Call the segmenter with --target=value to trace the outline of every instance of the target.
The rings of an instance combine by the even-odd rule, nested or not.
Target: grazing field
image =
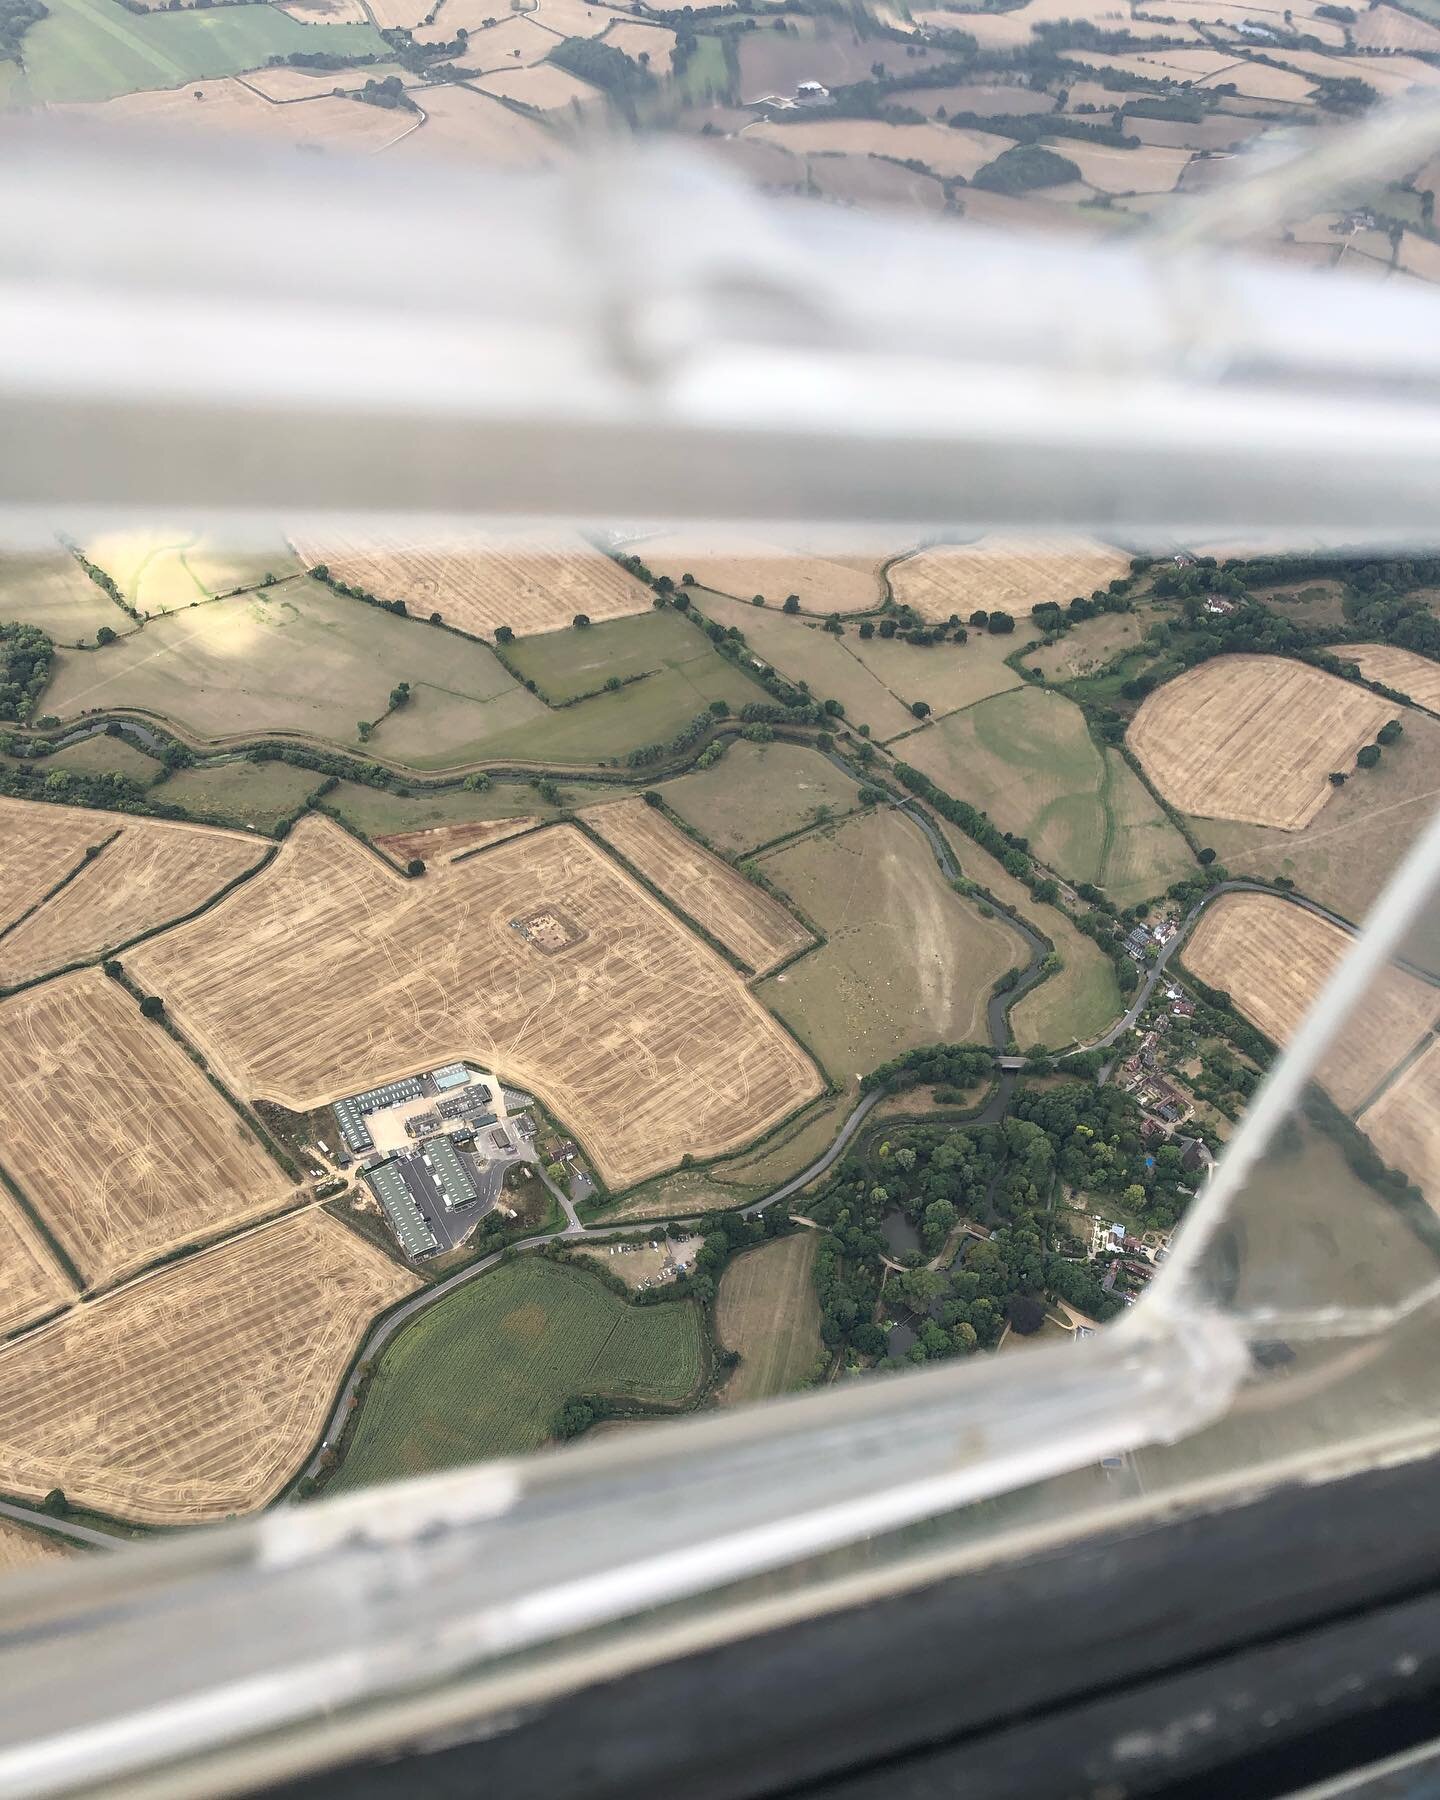
[[[402,599],[414,613],[425,616],[438,611],[444,622],[476,636],[493,637],[498,626],[508,626],[519,636],[558,630],[582,612],[596,621],[649,611],[652,597],[640,583],[573,533],[557,533],[547,539],[508,543],[500,539],[428,542],[390,537],[296,539],[296,549],[307,567],[325,563],[336,578],[385,600]]]
[[[4,1273],[0,1288],[0,1337],[18,1331],[75,1298],[73,1283],[52,1254],[52,1250],[25,1211],[0,1183],[0,1267]],[[0,1171],[6,1170],[11,1156],[8,1144],[0,1157]]]
[[[787,595],[796,593],[804,610],[821,614],[866,611],[880,603],[878,558],[825,552],[797,544],[760,542],[731,535],[715,543],[688,532],[643,539],[627,547],[657,574],[668,574],[678,585],[684,572],[693,574],[697,586],[748,602],[759,592],[777,612]]]
[[[848,23],[825,19],[790,18],[784,31],[764,30],[741,35],[737,44],[743,97],[749,101],[771,94],[790,94],[801,80],[816,80],[832,87],[870,79],[877,61],[891,73],[912,71],[946,60],[943,52],[860,34]]]
[[[169,822],[87,813],[96,843],[119,832],[66,886],[0,939],[0,988],[104,953],[145,930],[184,916],[261,859],[263,848],[240,834]]]
[[[785,614],[772,605],[763,608],[708,592],[696,591],[694,604],[708,621],[742,632],[750,654],[795,682],[805,681],[817,699],[835,699],[843,706],[846,718],[858,725],[868,725],[876,741],[884,742],[912,728],[916,722],[904,702],[847,647],[853,641],[859,649],[859,641],[848,628],[844,639],[824,631],[817,623]]]
[[[17,920],[82,863],[87,851],[101,844],[122,826],[120,816],[90,810],[38,804],[0,796],[0,840],[6,853],[0,860],[0,930],[13,926]]]
[[[531,66],[500,70],[477,78],[476,85],[481,91],[531,108],[537,112],[544,113],[592,103],[603,98],[599,89],[549,62],[542,62]]]
[[[926,772],[941,788],[989,812],[1001,829],[1026,838],[1039,858],[1069,878],[1106,887],[1112,898],[1122,905],[1153,896],[1194,867],[1187,845],[1116,751],[1101,752],[1092,739],[1079,708],[1056,692],[1025,686],[955,714],[903,741],[902,759]]]
[[[267,870],[205,916],[133,951],[129,964],[239,1090],[304,1112],[334,1096],[467,1055],[535,1092],[581,1137],[607,1184],[626,1186],[693,1153],[698,1159],[740,1147],[818,1092],[817,1073],[731,969],[572,826],[534,833],[407,882],[323,818],[299,823]]]
[[[1199,151],[1234,150],[1265,129],[1261,121],[1237,118],[1217,113],[1198,121],[1152,119],[1127,115],[1125,126],[1127,134],[1138,136],[1144,144]]]
[[[1408,651],[1381,645],[1343,645],[1338,652],[1344,660],[1356,663],[1365,677],[1406,694],[1415,704],[1440,713],[1440,663]]]
[[[130,93],[98,103],[67,105],[56,110],[85,121],[157,134],[175,130],[188,137],[211,134],[248,136],[267,147],[313,152],[334,149],[357,155],[379,152],[415,127],[415,118],[409,111],[375,107],[330,94],[335,85],[359,85],[355,70],[332,70],[323,96],[302,104],[274,102],[240,79],[208,80],[201,89],[189,83],[181,87]],[[189,604],[196,592],[180,569],[173,578],[177,596],[169,605]],[[285,557],[284,567],[293,571],[293,559]]]
[[[16,621],[37,626],[59,644],[93,643],[97,630],[104,625],[117,632],[132,629],[132,622],[87,574],[74,557],[64,552],[44,555],[0,557],[0,622]]]
[[[268,731],[297,731],[353,748],[358,744],[357,721],[380,719],[397,679],[412,683],[411,708],[430,719],[429,749],[438,763],[480,741],[488,732],[547,717],[544,707],[508,674],[488,648],[333,593],[319,582],[299,579],[153,621],[142,631],[94,653],[60,652],[45,704],[62,719],[93,707],[131,707],[167,718],[195,739],[211,742]]]
[[[473,792],[460,787],[437,792],[384,790],[343,781],[324,802],[354,829],[377,839],[429,828],[481,821],[513,821],[535,817],[553,821],[557,811],[542,800],[528,782],[496,781],[489,789]],[[624,799],[635,793],[634,787],[588,781],[559,785],[562,805],[596,805],[608,799]]]
[[[44,1565],[59,1565],[83,1553],[78,1548],[38,1531],[31,1531],[8,1520],[0,1521],[0,1576],[32,1570]]]
[[[1129,556],[1092,540],[1035,536],[1022,540],[989,535],[963,545],[944,544],[918,551],[890,567],[889,578],[894,597],[932,621],[946,620],[953,612],[966,621],[974,610],[1006,610],[1018,619],[1036,604],[1048,601],[1066,602],[1129,573]]]
[[[1073,626],[1048,645],[1044,645],[1024,658],[1026,667],[1039,669],[1050,682],[1061,683],[1098,671],[1122,650],[1140,642],[1147,623],[1139,614],[1103,613]]]
[[[24,57],[30,95],[36,102],[95,101],[144,89],[169,88],[265,65],[272,56],[288,56],[297,52],[384,57],[387,46],[370,24],[318,25],[298,22],[277,7],[262,4],[134,15],[112,0],[54,0],[45,16],[25,34]]]
[[[414,857],[427,863],[448,861],[531,829],[540,822],[536,816],[522,816],[513,818],[440,825],[377,838],[376,845],[398,863],[407,864]]]
[[[8,1170],[91,1287],[108,1283],[187,1243],[233,1228],[283,1204],[291,1189],[259,1142],[159,1024],[144,1020],[134,999],[96,970],[85,970],[26,991],[0,1005],[0,1131]]]
[[[337,1222],[312,1209],[161,1271],[20,1340],[0,1354],[0,1485],[10,1492],[38,1498],[59,1485],[71,1501],[145,1524],[202,1524],[262,1506],[284,1486],[317,1440],[341,1378],[373,1315],[404,1297],[416,1284],[413,1276]]]
[[[412,162],[448,161],[457,164],[532,168],[554,163],[563,149],[540,122],[487,95],[459,86],[427,86],[420,103],[424,119],[420,129],[406,134],[386,153],[389,160],[402,159]]]
[[[537,23],[543,18],[544,28],[562,39],[571,36],[599,36],[620,15],[605,6],[589,4],[589,0],[543,0],[543,5],[534,14]]]
[[[422,44],[450,42],[460,28],[470,31],[463,61],[466,68],[482,70],[522,66],[543,60],[555,47],[555,38],[528,17],[512,14],[487,27],[483,21],[496,18],[493,0],[446,0],[432,24],[418,23],[412,34],[415,41]]]
[[[807,158],[808,183],[823,197],[841,204],[859,206],[905,206],[940,212],[945,206],[945,187],[933,177],[877,157],[825,153]]]
[[[1095,1039],[1121,1015],[1125,1008],[1110,959],[1058,909],[1037,904],[1026,886],[952,824],[939,820],[938,825],[965,877],[979,884],[1053,941],[1063,966],[1016,1002],[1010,1012],[1011,1030],[1023,1051],[1042,1043],[1053,1047]]]
[[[694,1391],[702,1375],[703,1357],[699,1313],[691,1301],[632,1307],[584,1270],[528,1255],[490,1271],[430,1306],[398,1333],[384,1352],[362,1404],[355,1432],[328,1493],[537,1449],[551,1436],[557,1410],[573,1395],[680,1404]]]
[[[708,704],[708,681],[715,655],[708,640],[684,614],[674,609],[652,612],[647,608],[642,616],[612,620],[586,628],[556,629],[506,646],[506,661],[547,700],[559,706],[597,692],[612,678],[627,682],[640,675],[650,677],[664,670],[683,672],[695,666],[705,671],[707,690],[697,687],[693,694],[693,712]],[[633,687],[628,694],[632,703],[642,697]]]
[[[1345,932],[1277,895],[1225,894],[1207,909],[1184,949],[1184,963],[1197,977],[1228,993],[1245,1016],[1282,1048],[1354,942]],[[1320,1065],[1319,1077],[1339,1105],[1350,1111],[1361,1105],[1388,1071],[1407,1054],[1440,1015],[1440,990],[1392,968],[1374,985]]]
[[[31,766],[45,775],[60,771],[82,775],[113,774],[129,777],[143,787],[151,786],[163,765],[126,738],[99,732],[80,739],[42,758],[33,760]]]
[[[184,807],[187,812],[224,821],[237,820],[264,833],[299,809],[325,778],[317,773],[274,760],[255,764],[243,759],[216,765],[185,768],[169,776],[156,797]]]
[[[1082,178],[1102,194],[1171,193],[1190,160],[1190,151],[1146,144],[1137,149],[1124,149],[1066,139],[1060,145],[1062,153],[1079,167]]]
[[[1054,97],[1027,87],[986,85],[979,83],[960,83],[928,88],[907,89],[905,104],[929,115],[943,107],[948,114],[959,112],[980,116],[1036,114],[1053,111]]]
[[[1398,267],[1428,282],[1440,282],[1440,246],[1412,231],[1406,231],[1402,238],[1398,259]]]
[[[817,1234],[804,1230],[749,1250],[732,1260],[723,1273],[716,1300],[716,1334],[725,1348],[739,1352],[741,1362],[722,1390],[721,1404],[732,1405],[761,1400],[805,1386],[825,1352],[819,1331],[820,1314],[811,1273],[818,1240]]]
[[[863,640],[853,633],[846,636],[842,646],[869,669],[904,705],[923,699],[937,717],[1021,685],[1021,679],[1003,658],[1015,647],[1015,636],[997,636],[973,629],[963,646],[950,642],[919,647],[898,637]]]
[[[413,75],[397,62],[344,70],[328,69],[318,71],[286,66],[259,69],[245,73],[244,85],[277,102],[330,97],[337,86],[347,90],[359,89],[366,80],[382,81],[394,75],[406,84],[417,81]],[[408,113],[403,123],[411,123]]]
[[[1359,1123],[1372,1140],[1379,1154],[1390,1164],[1401,1169],[1422,1188],[1430,1205],[1440,1212],[1440,1144],[1434,1127],[1440,1100],[1440,1039],[1434,1039],[1409,1068],[1362,1114]]]
[[[741,961],[752,973],[764,974],[813,943],[812,935],[782,904],[687,836],[657,808],[636,797],[583,815],[594,830],[634,868],[680,909]]]
[[[1200,819],[1191,822],[1200,841],[1216,850],[1220,861],[1238,875],[1287,875],[1307,895],[1352,921],[1361,922],[1407,849],[1430,819],[1440,799],[1440,724],[1419,712],[1405,714],[1403,738],[1385,749],[1378,767],[1357,773],[1328,800],[1323,810],[1301,831]],[[1440,973],[1440,938],[1427,951],[1412,945],[1407,954]]]
[[[661,76],[670,74],[676,34],[666,27],[621,19],[608,26],[603,35],[604,43],[637,60],[644,58],[651,73]]]
[[[973,178],[975,173],[1011,145],[1011,140],[990,132],[950,128],[934,123],[891,123],[877,119],[815,119],[792,125],[769,121],[748,128],[744,141],[768,143],[797,155],[831,152],[886,155],[900,161],[917,161],[936,176]],[[789,591],[799,591],[792,582]],[[696,568],[697,579],[705,579]]]
[[[848,812],[856,804],[857,788],[853,782],[815,750],[785,743],[755,744],[743,740],[730,745],[722,761],[708,770],[692,772],[664,786],[665,802],[724,853],[741,853],[772,841],[813,822],[822,807],[832,813]]]
[[[1145,700],[1128,729],[1128,742],[1159,791],[1177,808],[1191,814],[1301,830],[1314,819],[1331,795],[1330,771],[1350,772],[1357,752],[1395,712],[1393,704],[1313,667],[1278,657],[1244,654],[1213,658],[1168,682]]]
[[[836,1082],[849,1082],[909,1047],[925,1043],[985,1040],[985,1002],[998,976],[1021,960],[1020,940],[999,919],[985,920],[974,905],[953,894],[918,826],[892,810],[867,813],[765,855],[761,869],[826,932],[829,941],[756,991],[811,1046]]]

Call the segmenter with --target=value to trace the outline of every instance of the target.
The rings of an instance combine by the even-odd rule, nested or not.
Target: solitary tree
[[[782,611],[787,614],[798,614],[800,607],[799,597],[792,594],[786,598],[783,604]]]
[[[407,862],[406,872],[409,877],[415,878],[425,874],[426,864],[422,858],[412,858]]]
[[[96,639],[98,645],[107,645],[115,641],[116,637],[115,631],[109,625],[103,625],[97,630]]]
[[[577,628],[588,628],[592,622],[587,614],[580,612],[575,615],[572,621],[573,626]]]
[[[496,628],[495,641],[499,644],[508,644],[513,641],[514,635],[513,629],[507,625],[502,625]]]
[[[1215,861],[1216,853],[1213,848],[1207,847],[1200,850],[1198,854],[1198,859],[1201,864],[1207,866]]]
[[[923,719],[930,715],[931,708],[929,704],[921,700],[917,700],[911,704],[910,709],[913,715],[918,719]]]
[[[765,597],[761,594],[757,594],[752,597],[752,606],[762,608],[766,605]]]

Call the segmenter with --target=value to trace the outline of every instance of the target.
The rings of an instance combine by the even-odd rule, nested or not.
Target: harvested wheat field
[[[483,21],[497,18],[494,0],[446,0],[432,24],[418,26],[412,34],[415,41],[422,44],[450,42],[461,28],[470,32],[463,59],[465,69],[473,71],[521,67],[543,60],[555,47],[555,37],[524,16],[509,14],[488,27]]]
[[[276,102],[287,102],[332,95],[336,86],[345,90],[358,89],[368,80],[381,81],[395,75],[408,84],[416,81],[415,77],[399,63],[366,64],[358,68],[313,70],[282,65],[254,70],[240,78],[243,85]]]
[[[1207,909],[1184,950],[1184,963],[1198,978],[1229,994],[1241,1013],[1283,1048],[1354,942],[1346,931],[1274,894],[1225,894]],[[1376,983],[1318,1068],[1319,1077],[1339,1106],[1353,1111],[1412,1049],[1440,1015],[1440,990],[1393,968]]]
[[[1440,29],[1391,5],[1381,4],[1359,14],[1351,30],[1355,44],[1361,49],[1368,50],[1420,52],[1433,54],[1440,50]]]
[[[372,1317],[414,1290],[415,1277],[318,1209],[310,1210],[157,1273],[37,1331],[0,1354],[0,1488],[37,1497],[59,1485],[73,1502],[157,1526],[202,1523],[260,1507],[279,1491],[317,1440],[339,1381]]]
[[[0,1337],[31,1324],[74,1298],[75,1289],[28,1216],[6,1191],[0,1188]],[[9,1146],[1,1146],[0,1169],[4,1169],[10,1158]]]
[[[954,612],[966,619],[973,610],[1005,610],[1017,615],[1044,601],[1064,602],[1102,587],[1129,572],[1130,556],[1093,539],[1036,536],[1020,540],[987,535],[965,545],[946,544],[920,550],[889,567],[889,581],[897,602],[912,606],[929,620],[945,620]]]
[[[572,826],[528,834],[408,882],[323,817],[301,820],[267,870],[203,917],[148,943],[128,959],[139,980],[163,995],[177,1020],[236,1089],[299,1110],[424,1067],[469,1057],[536,1091],[586,1146],[608,1184],[620,1188],[676,1163],[686,1151],[701,1159],[738,1147],[774,1125],[821,1090],[816,1069],[722,960]]]
[[[182,1245],[237,1225],[282,1205],[291,1189],[262,1146],[159,1023],[144,1020],[135,999],[97,970],[84,970],[23,992],[0,1006],[0,1135],[6,1167],[91,1287],[107,1283]]]
[[[482,92],[526,106],[541,114],[593,102],[601,98],[600,90],[548,61],[525,67],[505,68],[477,78],[474,85]]]
[[[1192,157],[1188,150],[1151,145],[1128,149],[1068,140],[1063,141],[1062,153],[1079,168],[1082,178],[1101,193],[1115,194],[1172,192]]]
[[[475,636],[493,637],[498,627],[507,626],[519,637],[565,628],[582,611],[595,623],[649,611],[653,599],[641,584],[573,532],[558,532],[518,543],[478,538],[431,544],[395,536],[306,538],[295,547],[308,566],[326,564],[334,576],[381,599],[402,599],[413,613],[423,616],[439,611],[443,622]]]
[[[555,162],[563,152],[555,137],[536,119],[506,105],[497,99],[459,85],[427,86],[419,103],[425,119],[419,128],[399,138],[387,154],[391,161],[398,158],[415,163],[447,162],[475,166],[538,168]]]
[[[1440,1107],[1440,1040],[1433,1040],[1428,1047],[1358,1120],[1385,1161],[1403,1171],[1422,1188],[1431,1206],[1440,1212],[1440,1137],[1434,1126]]]
[[[122,817],[101,812],[21,801],[0,796],[0,840],[5,852],[0,858],[0,931],[12,924],[82,863],[88,851],[113,836],[122,824]]]
[[[621,18],[607,28],[603,38],[604,43],[637,60],[644,57],[651,72],[658,75],[669,74],[676,40],[674,32],[665,27]]]
[[[617,19],[626,16],[605,6],[591,5],[588,0],[543,0],[532,15],[536,23],[560,38],[598,36]]]
[[[890,123],[876,119],[818,119],[793,125],[765,122],[747,129],[744,141],[768,142],[799,155],[823,152],[884,155],[900,161],[916,160],[937,176],[972,178],[979,169],[1011,146],[1012,140],[994,133],[970,129],[952,129],[936,123]]]
[[[59,1565],[82,1553],[77,1548],[38,1531],[30,1531],[8,1520],[0,1521],[0,1576],[33,1570],[44,1565]]]
[[[428,864],[446,862],[530,830],[540,822],[538,815],[532,815],[434,826],[375,838],[376,845],[401,865],[419,857]]]
[[[880,605],[879,556],[841,554],[789,544],[769,543],[727,535],[723,542],[708,541],[687,531],[642,540],[626,547],[657,574],[669,575],[677,584],[689,572],[698,586],[748,602],[758,593],[777,610],[791,592],[797,595],[804,611],[818,613],[848,613],[872,609]]]
[[[27,813],[75,818],[86,825],[90,844],[106,844],[60,891],[0,939],[0,988],[101,954],[151,928],[183,917],[254,865],[270,847],[238,832],[19,802]],[[9,815],[0,810],[0,831]]]
[[[197,83],[176,89],[141,92],[98,103],[66,103],[48,109],[55,113],[108,125],[118,122],[132,129],[247,135],[260,138],[270,145],[306,150],[335,148],[358,154],[382,150],[414,129],[414,116],[407,111],[373,106],[345,98],[319,97],[302,104],[275,104],[237,78],[201,81],[196,99]],[[353,72],[338,72],[330,85],[345,85]]]
[[[657,808],[638,797],[583,814],[589,826],[684,913],[736,956],[752,973],[764,974],[815,942],[810,932],[780,903],[689,837]]]
[[[1385,645],[1343,645],[1337,647],[1336,654],[1346,661],[1356,663],[1364,677],[1405,694],[1415,703],[1433,712],[1440,713],[1440,664],[1415,653]]]
[[[1352,770],[1356,753],[1394,713],[1394,706],[1363,689],[1307,665],[1277,657],[1243,654],[1213,658],[1173,679],[1146,699],[1128,729],[1127,740],[1159,792],[1179,810],[1201,817],[1230,819],[1301,830],[1318,814],[1332,791],[1328,773]]]

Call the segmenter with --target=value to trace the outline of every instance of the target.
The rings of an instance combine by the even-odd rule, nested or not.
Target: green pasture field
[[[1040,669],[1049,683],[1064,683],[1083,675],[1096,673],[1121,651],[1140,643],[1148,622],[1140,613],[1101,613],[1095,617],[1078,623],[1056,638],[1054,644],[1044,645],[1022,659],[1026,667]]]
[[[0,622],[18,621],[41,628],[58,645],[73,646],[81,642],[93,644],[97,630],[104,625],[119,633],[133,630],[133,621],[112,601],[68,552],[58,551],[50,554],[0,557]],[[0,70],[13,65],[0,62]]]
[[[811,1378],[824,1351],[818,1303],[811,1274],[818,1241],[817,1234],[804,1230],[744,1252],[730,1262],[721,1278],[716,1305],[716,1334],[724,1348],[740,1352],[741,1362],[724,1387],[721,1398],[725,1405],[756,1401],[800,1388]]]
[[[408,679],[415,691],[414,713],[446,718],[455,707],[467,708],[465,732],[474,732],[479,719],[502,724],[547,717],[544,706],[515,682],[485,646],[336,594],[319,582],[300,577],[243,596],[210,602],[149,622],[144,629],[95,652],[61,651],[43,706],[62,718],[96,707],[136,707],[173,721],[181,730],[203,741],[270,731],[302,732],[353,749],[359,748],[357,721],[379,719],[395,682]],[[436,760],[445,761],[454,740],[433,732],[428,740]]]
[[[722,852],[739,853],[770,842],[812,822],[818,807],[827,806],[837,815],[855,807],[858,787],[817,750],[781,742],[758,744],[742,740],[731,743],[719,763],[706,770],[694,771],[667,783],[660,791],[679,817],[696,827]]]
[[[58,770],[81,774],[118,774],[126,776],[147,787],[161,770],[162,764],[125,738],[96,734],[57,751],[33,766],[45,774]]]
[[[190,813],[202,819],[208,817],[225,822],[233,820],[269,832],[280,819],[292,814],[323,781],[323,775],[279,762],[253,764],[243,759],[213,767],[195,767],[177,771],[156,792],[156,798],[183,806]]]
[[[566,627],[560,630],[518,640],[506,647],[506,658],[524,679],[534,680],[543,695],[558,704],[599,689],[612,677],[623,681],[662,670],[683,671],[697,668],[706,675],[715,653],[707,638],[678,611],[667,608],[640,615],[608,621],[585,628]]]
[[[1196,867],[1185,842],[1116,751],[1100,754],[1079,708],[1056,692],[1026,687],[998,696],[942,720],[906,741],[903,759],[926,772],[942,789],[989,813],[999,827],[1027,839],[1036,856],[1069,879],[1100,884],[1122,906],[1155,895]]]
[[[48,15],[26,33],[24,47],[28,97],[33,102],[99,101],[139,90],[172,87],[197,79],[221,77],[266,65],[272,56],[301,52],[384,57],[388,51],[378,32],[369,24],[318,25],[298,22],[276,6],[257,4],[134,15],[112,0],[49,0]]]
[[[327,796],[325,804],[336,810],[345,821],[368,836],[375,837],[444,825],[528,817],[547,819],[558,817],[561,809],[547,805],[528,782],[496,781],[484,792],[455,787],[436,792],[383,790],[343,781]],[[636,788],[601,782],[567,782],[563,777],[557,782],[563,807],[591,807],[636,795]]]
[[[123,596],[138,611],[152,615],[174,611],[201,601],[258,586],[270,575],[282,580],[301,573],[299,559],[281,542],[260,551],[227,552],[196,532],[144,530],[103,535],[84,544],[85,557],[113,579]]]
[[[925,701],[936,717],[963,708],[1020,685],[1021,677],[1003,661],[1016,644],[1015,636],[996,636],[970,627],[967,643],[917,646],[898,638],[861,640],[854,625],[846,625],[842,646],[860,661],[908,707],[914,701]]]
[[[836,1083],[848,1083],[901,1052],[923,1043],[985,1040],[985,1001],[1001,973],[1021,960],[1021,940],[1001,919],[983,919],[975,905],[955,894],[941,873],[923,833],[902,815],[887,809],[859,815],[761,857],[760,868],[826,933],[828,941],[755,990],[810,1048]]]
[[[1057,1047],[1076,1041],[1088,1041],[1101,1034],[1123,1013],[1124,1004],[1110,959],[1058,909],[1037,904],[1023,883],[954,826],[942,820],[940,827],[964,876],[979,883],[1053,941],[1064,966],[1016,1001],[1010,1012],[1011,1029],[1022,1050],[1041,1044]]]
[[[710,35],[698,35],[695,49],[681,74],[674,78],[674,86],[690,100],[699,101],[712,96],[722,96],[729,90],[730,79],[724,46],[718,38]]]
[[[843,639],[826,632],[818,624],[769,606],[761,608],[698,588],[691,590],[695,603],[704,616],[717,624],[740,629],[752,654],[773,667],[793,682],[805,681],[816,700],[838,699],[850,723],[868,725],[876,741],[884,741],[915,726],[907,706],[845,646],[856,639],[854,625],[848,625]]]
[[[547,1441],[558,1408],[574,1394],[677,1403],[686,1400],[700,1381],[703,1364],[700,1314],[691,1301],[631,1307],[589,1273],[535,1256],[522,1256],[466,1284],[419,1314],[387,1346],[365,1395],[353,1438],[328,1492],[464,1465],[473,1460],[529,1452]]]

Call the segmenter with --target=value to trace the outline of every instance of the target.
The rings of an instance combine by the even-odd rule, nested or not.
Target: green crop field
[[[740,1365],[727,1382],[720,1397],[726,1405],[763,1399],[802,1387],[811,1377],[825,1349],[820,1336],[820,1314],[811,1273],[818,1239],[814,1232],[805,1231],[748,1250],[727,1265],[717,1293],[716,1326],[718,1341],[741,1355]]]
[[[696,41],[696,46],[682,72],[675,77],[675,85],[689,100],[698,101],[713,96],[722,96],[729,90],[730,78],[724,46],[717,37],[701,34]]]
[[[18,621],[40,627],[59,645],[74,645],[80,642],[93,643],[98,629],[105,625],[117,633],[133,630],[133,621],[105,594],[70,554],[58,551],[47,555],[0,557],[0,622]],[[0,70],[13,65],[0,63]]]
[[[805,1042],[837,1083],[847,1083],[904,1050],[925,1043],[985,1040],[985,1001],[1001,973],[1022,960],[1021,939],[998,918],[984,919],[975,905],[954,893],[938,868],[928,842],[914,823],[890,810],[877,809],[763,855],[760,868],[826,932],[827,942],[757,988],[757,993]]]
[[[911,736],[902,747],[904,760],[923,770],[943,789],[987,812],[1002,829],[1026,838],[1037,857],[1069,879],[1102,885],[1119,905],[1154,896],[1195,867],[1186,843],[1116,751],[1103,754],[1091,738],[1079,707],[1055,692],[1026,687],[988,699]]]
[[[27,95],[31,102],[98,101],[139,90],[174,87],[195,79],[220,77],[263,66],[274,56],[300,52],[384,58],[387,46],[369,24],[316,25],[297,21],[275,5],[240,5],[135,15],[112,0],[48,0],[48,16],[28,31],[24,41]]]
[[[854,783],[816,750],[780,742],[759,744],[741,741],[732,743],[718,765],[685,775],[663,786],[663,797],[679,816],[700,830],[721,852],[738,853],[772,841],[813,822],[817,808],[827,807],[837,815],[855,807],[858,791]]]
[[[317,773],[276,762],[254,764],[241,760],[212,767],[195,767],[177,771],[157,791],[156,798],[183,806],[188,812],[201,819],[212,818],[222,822],[236,821],[266,831],[296,810],[324,779]]]
[[[438,1301],[400,1331],[384,1352],[362,1404],[355,1434],[329,1492],[462,1465],[472,1460],[529,1452],[547,1441],[556,1412],[567,1398],[579,1394],[680,1403],[694,1391],[703,1367],[700,1315],[692,1302],[630,1307],[589,1273],[530,1255],[501,1265]]]
[[[708,681],[715,653],[706,638],[681,612],[669,608],[579,629],[573,627],[519,640],[507,647],[506,658],[524,679],[534,680],[542,694],[558,704],[601,689],[609,678],[624,680],[664,670],[700,673]]]

